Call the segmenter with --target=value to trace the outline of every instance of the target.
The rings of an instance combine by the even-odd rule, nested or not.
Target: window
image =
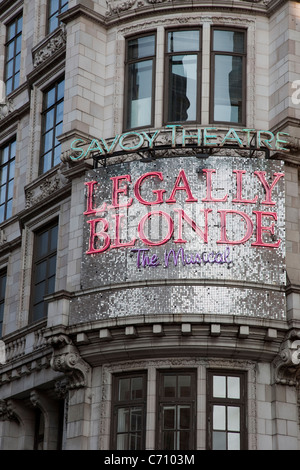
[[[45,318],[47,315],[47,304],[44,300],[44,295],[52,294],[55,290],[55,278],[56,268],[57,248],[58,226],[57,222],[40,231],[35,234],[34,247],[33,287],[32,288],[32,309],[31,311],[32,321],[36,321]]]
[[[126,99],[125,108],[125,128],[129,129],[148,126],[151,126],[153,122],[154,83],[154,79],[156,39],[155,34],[129,39],[126,44],[126,64],[125,95]]]
[[[58,15],[66,11],[68,7],[68,0],[49,0],[48,7],[49,8],[48,15],[48,33],[50,33],[56,29],[59,25]]]
[[[34,442],[34,450],[43,450],[44,446],[44,439],[45,425],[44,416],[42,412],[39,408],[36,408],[35,413],[35,421]]]
[[[200,72],[201,60],[200,51],[201,45],[200,34],[200,30],[179,30],[167,32],[167,49],[165,93],[167,104],[165,107],[165,122],[191,122],[200,121]]]
[[[16,140],[14,139],[0,149],[0,223],[6,220],[12,216],[12,207],[13,198],[14,178],[15,165],[16,145]]]
[[[6,283],[7,275],[6,271],[2,271],[4,272],[0,272],[0,337],[2,336],[3,322],[4,313],[5,297]]]
[[[212,34],[211,68],[212,72],[211,79],[211,95],[212,95],[211,108],[212,122],[223,122],[241,124],[245,124],[245,85],[246,75],[245,71],[246,65],[246,35],[244,31],[238,30],[229,30],[214,28]]]
[[[208,404],[208,427],[208,450],[247,450],[246,427],[246,384],[245,386],[246,375],[242,373],[236,373],[232,372],[224,373],[224,371],[209,371],[208,376]]]
[[[159,372],[158,388],[158,395],[159,399],[158,408],[158,430],[157,449],[164,450],[190,450],[195,449],[196,425],[195,417],[196,411],[196,372],[180,371],[176,372]]]
[[[42,147],[42,151],[40,163],[40,173],[44,173],[56,165],[60,162],[61,145],[57,138],[62,132],[63,120],[64,94],[64,79],[62,79],[44,93],[44,99],[42,120],[43,122]]]
[[[113,383],[113,404],[112,408],[113,416],[113,424],[112,431],[111,448],[117,450],[141,450],[145,448],[145,426],[146,404],[146,373],[138,373],[136,374],[115,376]]]
[[[7,25],[7,41],[5,47],[6,51],[5,68],[5,75],[6,93],[7,95],[17,88],[19,86],[20,74],[21,43],[22,41],[22,16],[19,16]]]

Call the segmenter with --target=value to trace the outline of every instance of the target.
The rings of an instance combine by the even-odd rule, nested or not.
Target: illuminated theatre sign
[[[230,314],[278,319],[285,317],[285,188],[284,163],[278,159],[207,155],[205,159],[188,155],[154,159],[148,162],[136,159],[92,169],[87,172],[83,187],[85,195],[84,225],[83,229],[84,249],[82,261],[82,288],[85,293],[74,303],[73,322],[131,315],[184,314]],[[283,138],[277,135],[277,142]]]
[[[96,155],[100,158],[108,157],[129,152],[138,152],[148,150],[153,151],[165,148],[180,148],[184,149],[188,147],[202,149],[211,149],[232,146],[242,149],[259,149],[267,151],[273,150],[283,152],[288,151],[286,147],[289,134],[281,132],[274,134],[270,131],[250,129],[234,130],[236,129],[219,129],[214,127],[210,127],[191,129],[187,129],[180,125],[168,125],[164,128],[155,130],[150,133],[145,131],[137,132],[132,131],[117,135],[112,139],[107,140],[102,137],[97,139],[93,139],[88,143],[82,139],[76,139],[72,141],[71,146],[72,154],[70,158],[74,161],[78,161]]]

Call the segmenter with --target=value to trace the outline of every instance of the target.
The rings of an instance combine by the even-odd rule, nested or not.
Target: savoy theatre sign
[[[137,160],[105,166],[88,171],[84,185],[86,197],[84,215],[84,251],[82,265],[82,289],[86,291],[86,315],[90,319],[131,315],[182,314],[223,314],[253,316],[278,319],[285,315],[284,295],[285,273],[285,181],[282,161],[269,159],[211,155],[201,159],[196,156],[172,156],[154,159],[146,164]],[[83,298],[79,311],[84,312]]]

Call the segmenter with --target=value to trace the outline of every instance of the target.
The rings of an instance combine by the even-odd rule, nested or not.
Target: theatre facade
[[[0,449],[5,450],[204,450],[299,450],[300,446],[300,238],[300,5],[299,1],[264,0],[204,1],[159,0],[126,1],[84,0],[0,0],[0,152]]]

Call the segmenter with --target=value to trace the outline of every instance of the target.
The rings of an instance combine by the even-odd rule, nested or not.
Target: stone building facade
[[[0,449],[5,450],[41,449],[86,450],[278,450],[299,450],[300,240],[300,192],[299,188],[300,134],[300,0],[0,0],[0,370]]]

